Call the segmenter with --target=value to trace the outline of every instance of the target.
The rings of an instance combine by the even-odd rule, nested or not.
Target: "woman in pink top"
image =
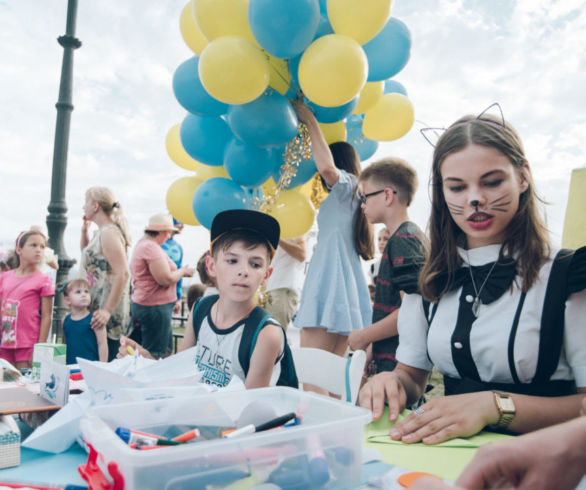
[[[158,214],[151,217],[145,230],[145,234],[135,246],[130,265],[133,287],[133,292],[131,298],[131,313],[134,329],[140,329],[142,346],[150,352],[153,357],[162,357],[171,353],[172,343],[171,321],[174,304],[177,299],[175,284],[183,277],[191,277],[194,273],[194,269],[186,265],[178,269],[161,247],[175,229],[171,216],[167,214]]]
[[[38,342],[46,342],[50,327],[53,298],[55,293],[51,278],[37,269],[43,257],[46,241],[45,237],[39,230],[30,230],[20,234],[16,241],[15,254],[16,268],[0,275],[1,334],[0,357],[12,363],[18,369],[32,367],[33,345]]]

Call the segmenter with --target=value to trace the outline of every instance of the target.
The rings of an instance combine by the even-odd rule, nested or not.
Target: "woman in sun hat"
[[[145,234],[137,243],[133,252],[130,267],[132,276],[133,292],[131,298],[131,314],[134,329],[140,331],[142,345],[156,358],[168,355],[171,351],[172,344],[171,321],[174,304],[177,299],[176,284],[182,277],[191,277],[195,270],[187,265],[178,268],[160,246],[176,231],[171,215],[164,213],[152,215],[144,230]]]

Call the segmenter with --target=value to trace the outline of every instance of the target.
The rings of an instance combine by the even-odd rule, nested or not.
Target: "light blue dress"
[[[352,233],[353,214],[360,202],[354,198],[357,180],[355,176],[340,170],[338,182],[333,186],[328,196],[321,204],[318,216],[318,230],[317,244],[308,269],[302,293],[300,306],[293,323],[298,327],[325,327],[329,332],[347,335],[353,330],[359,330],[371,323],[372,313],[371,302],[365,277],[359,257],[354,247]]]

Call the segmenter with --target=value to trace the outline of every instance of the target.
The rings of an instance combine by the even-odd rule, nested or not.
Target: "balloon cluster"
[[[314,209],[324,197],[310,150],[311,144],[305,128],[298,121],[290,100],[302,97],[313,110],[328,143],[345,140],[353,144],[362,161],[376,153],[379,142],[398,139],[409,131],[414,121],[413,108],[402,85],[391,78],[404,68],[409,58],[411,43],[409,31],[401,21],[390,16],[392,0],[215,0],[190,0],[180,15],[180,30],[186,44],[196,55],[178,66],[173,78],[173,91],[180,105],[188,111],[184,121],[169,130],[166,143],[169,156],[178,165],[195,173],[173,182],[167,193],[167,207],[175,218],[187,224],[201,224],[209,229],[215,215],[224,209],[258,208],[272,215],[280,222],[283,238],[291,238],[307,232],[314,220]]]

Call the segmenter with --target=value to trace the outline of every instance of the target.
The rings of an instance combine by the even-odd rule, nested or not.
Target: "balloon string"
[[[271,63],[271,58],[265,53],[270,66],[277,75],[286,85],[290,89],[297,95],[303,94],[299,86],[296,89],[296,84],[294,84],[294,80],[292,75],[289,81],[282,75],[275,65]],[[288,70],[289,68],[289,60],[287,63]]]

